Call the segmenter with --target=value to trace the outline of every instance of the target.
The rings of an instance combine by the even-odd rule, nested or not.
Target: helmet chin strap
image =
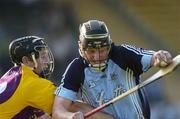
[[[107,65],[106,61],[107,62],[106,60],[104,63],[97,64],[91,65],[93,64],[89,64],[90,67],[93,67],[91,68],[97,71],[101,71],[105,69]]]
[[[38,65],[36,60],[35,55],[34,53],[31,54],[32,58],[32,59],[35,65],[34,68],[37,68]]]
[[[33,60],[35,67],[34,65],[33,69],[36,69],[38,65],[36,60],[35,55],[33,52],[32,55],[31,53],[32,59]],[[40,77],[45,78],[43,70],[42,72],[41,70],[40,74],[38,74]],[[36,71],[36,73],[37,73],[37,72]]]

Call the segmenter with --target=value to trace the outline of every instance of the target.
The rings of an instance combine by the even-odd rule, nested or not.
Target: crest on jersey
[[[88,83],[89,88],[92,88],[96,86],[95,82],[91,80],[89,80]]]
[[[118,75],[115,73],[111,73],[113,74],[110,74],[112,80],[114,80],[118,79]]]

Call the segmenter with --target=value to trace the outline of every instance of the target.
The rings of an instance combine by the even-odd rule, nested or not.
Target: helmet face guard
[[[35,56],[33,56],[34,53],[31,54],[32,56],[32,58],[36,65],[37,61],[38,60],[39,60],[38,63],[35,67],[35,68],[39,67],[41,72],[40,73],[39,75],[44,78],[48,78],[52,73],[54,70],[54,58],[52,53],[50,49],[46,45],[42,46],[44,45],[40,46],[36,46],[35,49],[35,50],[38,54],[39,55],[37,59],[36,60]],[[38,66],[39,65],[41,66]]]
[[[104,60],[105,61],[98,61],[100,62],[96,64],[92,64],[90,60],[87,57],[85,51],[86,51],[93,48],[99,50],[100,48],[107,47],[107,49],[108,53],[109,53],[111,46],[112,41],[111,41],[109,33],[107,28],[104,22],[95,20],[91,20],[89,21],[85,23],[84,22],[82,26],[80,26],[80,37],[79,35],[80,42],[79,40],[80,48],[80,53],[82,57],[84,57],[89,64],[89,66],[93,68],[98,71],[103,71],[101,70],[105,69],[107,63],[108,55],[107,56]]]

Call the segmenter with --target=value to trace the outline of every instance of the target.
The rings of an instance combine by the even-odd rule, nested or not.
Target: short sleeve
[[[82,60],[83,59],[77,58],[75,59],[70,63],[66,69],[66,71],[65,71],[61,80],[62,81],[61,84],[55,92],[56,95],[68,99],[72,101],[75,101],[77,98],[77,94],[82,85],[84,81],[84,64]]]

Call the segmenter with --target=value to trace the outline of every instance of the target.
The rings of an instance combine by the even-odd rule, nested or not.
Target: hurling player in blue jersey
[[[56,95],[53,110],[53,117],[56,119],[84,119],[83,113],[80,111],[73,113],[68,111],[68,108],[77,100],[77,94],[80,90],[81,99],[85,102],[94,107],[97,107],[118,96],[125,92],[136,85],[140,83],[140,75],[147,70],[152,67],[164,67],[171,63],[172,59],[171,54],[167,51],[161,50],[157,51],[147,50],[129,45],[116,45],[111,41],[110,35],[106,26],[103,21],[95,20],[90,20],[80,25],[79,48],[79,52],[80,56],[76,58],[70,63],[65,72],[62,78],[62,83],[56,91],[55,93]],[[146,95],[144,89],[141,89],[125,98],[103,109],[103,112],[105,112],[117,119],[150,119],[150,109]],[[160,64],[163,60],[164,65]]]

